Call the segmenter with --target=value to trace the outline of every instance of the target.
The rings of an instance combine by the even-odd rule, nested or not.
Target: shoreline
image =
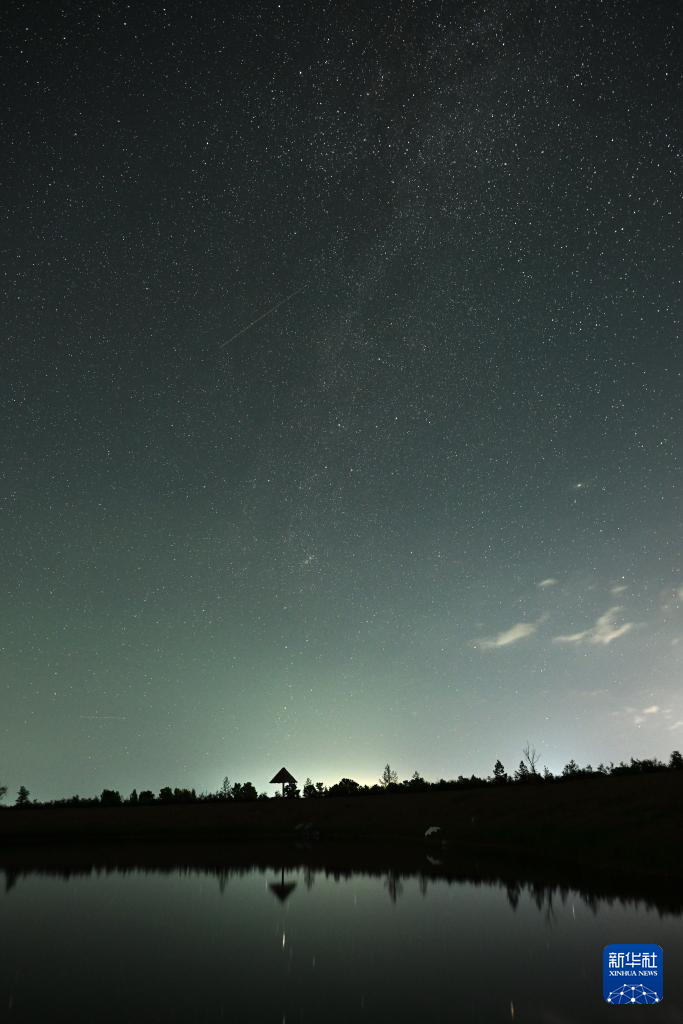
[[[447,849],[452,847],[486,856],[572,864],[588,870],[678,878],[682,875],[679,852],[683,845],[683,773],[565,782],[561,783],[373,795],[245,802],[162,804],[140,806],[3,808],[0,812],[0,865],[10,852],[23,848],[55,849],[63,846],[110,847],[137,844],[172,848],[190,844],[310,842]],[[426,841],[424,832],[433,825],[441,828],[435,839]]]

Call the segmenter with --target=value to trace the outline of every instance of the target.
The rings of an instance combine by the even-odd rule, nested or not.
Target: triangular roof
[[[296,779],[289,773],[284,766],[274,777],[271,781],[271,783],[291,783],[296,784]]]

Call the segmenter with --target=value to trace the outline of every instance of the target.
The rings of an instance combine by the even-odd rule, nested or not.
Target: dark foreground
[[[152,843],[157,850],[166,846],[170,851],[199,842],[259,843],[265,840],[330,844],[352,842],[406,848],[417,845],[423,855],[426,829],[433,825],[442,828],[435,846],[442,852],[456,847],[469,858],[491,857],[521,863],[568,865],[573,871],[598,871],[609,875],[679,877],[683,832],[683,772],[650,775],[448,791],[335,798],[113,807],[3,809],[0,813],[0,860],[7,861],[17,847],[32,847],[44,851],[65,845],[82,848]]]

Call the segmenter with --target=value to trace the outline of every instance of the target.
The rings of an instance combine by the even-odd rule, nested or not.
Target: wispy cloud
[[[630,632],[636,624],[629,622],[617,626],[616,622],[617,618],[624,609],[620,606],[612,606],[603,615],[599,617],[594,625],[582,631],[572,634],[553,637],[553,643],[582,643],[607,645]]]
[[[639,727],[654,716],[663,712],[659,705],[653,705],[641,709],[630,706],[623,708],[623,714],[631,719],[633,725]],[[670,717],[670,711],[663,711],[665,717]],[[620,715],[622,712],[615,712]]]
[[[555,578],[550,577],[545,579],[544,579],[537,584],[538,589],[547,589],[557,585],[559,581]]]
[[[479,639],[474,642],[474,646],[482,650],[490,650],[508,646],[526,638],[535,633],[538,628],[538,623],[517,623],[507,630],[500,632],[496,636],[483,638]]]
[[[625,592],[628,588],[626,584],[619,584],[610,588],[610,593],[615,596]]]

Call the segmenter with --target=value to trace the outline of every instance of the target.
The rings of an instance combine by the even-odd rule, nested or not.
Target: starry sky
[[[267,781],[284,763],[297,778],[374,782],[388,760],[404,779],[417,769],[428,779],[490,773],[497,757],[512,771],[528,739],[548,766],[667,755],[683,743],[683,632],[681,360],[677,333],[680,257],[678,5],[642,0],[386,1],[46,3],[9,1],[3,31],[1,452],[0,781],[41,798],[176,785],[215,791],[226,774],[272,793]]]

